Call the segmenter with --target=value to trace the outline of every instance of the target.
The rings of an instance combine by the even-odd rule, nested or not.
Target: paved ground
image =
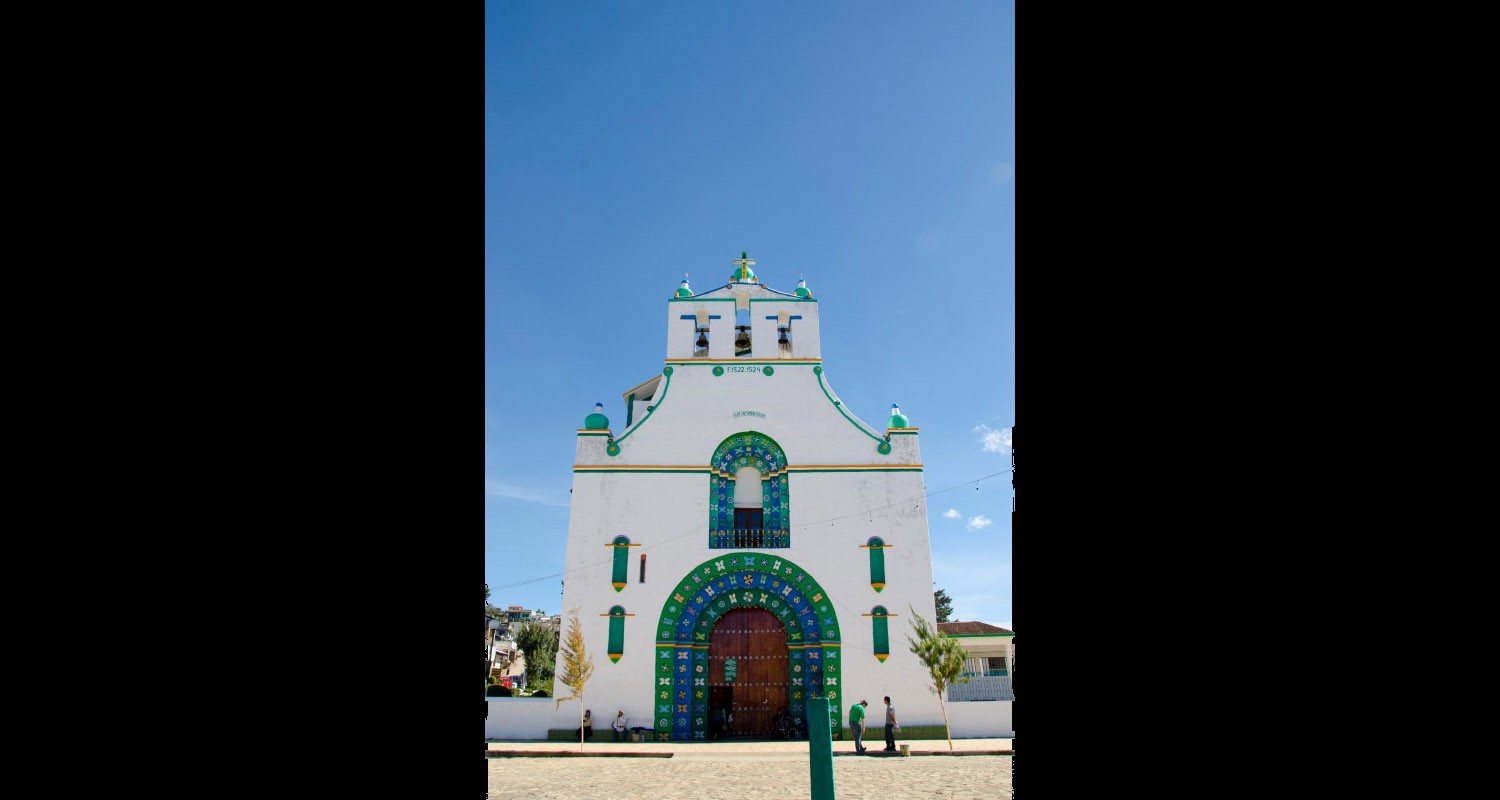
[[[595,741],[584,745],[584,753],[673,753],[672,758],[585,757],[523,757],[487,758],[489,800],[512,798],[531,800],[754,800],[810,797],[809,766],[806,742],[617,743]],[[834,771],[836,800],[899,800],[909,798],[944,800],[1011,800],[1012,755],[926,756],[862,756],[854,754],[852,742],[834,741]],[[578,744],[554,742],[487,742],[489,751],[577,752]],[[1011,739],[954,740],[954,749],[962,753],[1013,749]],[[947,751],[946,740],[908,742],[914,753]]]

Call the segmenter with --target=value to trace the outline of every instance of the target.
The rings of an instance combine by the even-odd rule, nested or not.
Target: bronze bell
[[[744,349],[748,348],[750,345],[750,340],[748,334],[744,329],[740,329],[736,337],[735,343],[737,348]]]
[[[708,347],[708,341],[705,333],[700,330],[696,343],[696,347],[699,349],[704,349]]]

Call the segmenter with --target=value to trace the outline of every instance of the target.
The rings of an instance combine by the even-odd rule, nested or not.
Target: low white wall
[[[559,708],[553,698],[510,697],[487,698],[488,714],[485,723],[485,738],[511,740],[545,740],[549,729],[577,729],[581,712],[576,701],[563,702]],[[596,740],[601,731],[608,739],[609,731],[609,720],[602,721],[595,719]]]
[[[945,703],[950,726],[951,735],[955,738],[980,738],[1013,737],[1013,701],[971,701]]]
[[[545,740],[548,729],[576,729],[579,722],[579,711],[576,701],[565,702],[558,709],[553,698],[487,698],[488,716],[485,722],[485,738],[507,740]],[[954,738],[984,738],[1013,737],[1013,701],[974,701],[946,703],[951,733]],[[870,714],[873,720],[871,730],[877,740],[882,734],[883,711]],[[609,720],[596,720],[595,735],[609,736]],[[909,724],[942,724],[941,715],[931,720],[908,720]],[[632,718],[632,726],[640,724]]]

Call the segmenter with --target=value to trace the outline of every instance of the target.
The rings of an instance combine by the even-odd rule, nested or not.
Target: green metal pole
[[[826,697],[808,699],[806,707],[808,724],[811,800],[835,800],[831,739],[831,720],[829,702]]]

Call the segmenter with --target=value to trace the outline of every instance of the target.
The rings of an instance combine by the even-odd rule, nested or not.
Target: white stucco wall
[[[946,703],[951,735],[956,738],[1014,737],[1013,716],[1014,701],[976,701],[974,702],[952,702]]]
[[[485,739],[510,739],[533,740],[545,739],[549,729],[578,728],[580,711],[577,701],[564,701],[559,709],[554,698],[511,697],[507,698],[487,698],[488,712],[485,722]],[[602,719],[598,710],[594,708],[596,717]]]
[[[736,284],[716,295],[742,290],[768,300],[751,304],[757,353],[764,341],[775,354],[775,314],[784,305],[804,318],[793,323],[794,359],[731,357],[735,302],[701,303],[722,318],[712,322],[712,360],[691,361],[693,323],[679,318],[694,311],[694,298],[669,302],[667,362],[673,372],[657,387],[650,414],[638,407],[632,428],[624,429],[622,408],[609,409],[620,454],[607,455],[607,437],[579,433],[570,513],[563,612],[577,607],[585,639],[597,667],[588,689],[594,711],[623,709],[635,725],[651,726],[654,720],[655,646],[660,614],[680,581],[700,563],[742,551],[708,548],[710,459],[716,447],[729,436],[754,430],[775,440],[787,456],[791,548],[754,551],[798,565],[822,585],[836,614],[843,661],[836,705],[844,709],[860,698],[878,708],[881,696],[892,695],[905,724],[942,724],[936,697],[923,689],[927,673],[906,648],[912,606],[930,622],[935,620],[925,491],[917,433],[891,435],[892,453],[879,454],[875,437],[885,437],[885,409],[867,409],[875,423],[852,422],[840,413],[831,384],[838,371],[832,366],[819,379],[817,302],[775,300],[761,287]],[[626,619],[624,657],[616,664],[606,657],[609,619],[601,616],[617,603],[633,616]],[[605,546],[620,534],[643,546],[629,548],[627,585],[618,593],[611,586],[613,549]],[[897,616],[888,621],[890,655],[883,664],[874,655],[871,611],[878,603]],[[878,593],[870,586],[869,549],[860,549],[874,535],[892,547],[884,551],[886,588]],[[639,556],[648,554],[647,582],[638,582]],[[906,408],[909,417],[920,420],[921,408]]]

